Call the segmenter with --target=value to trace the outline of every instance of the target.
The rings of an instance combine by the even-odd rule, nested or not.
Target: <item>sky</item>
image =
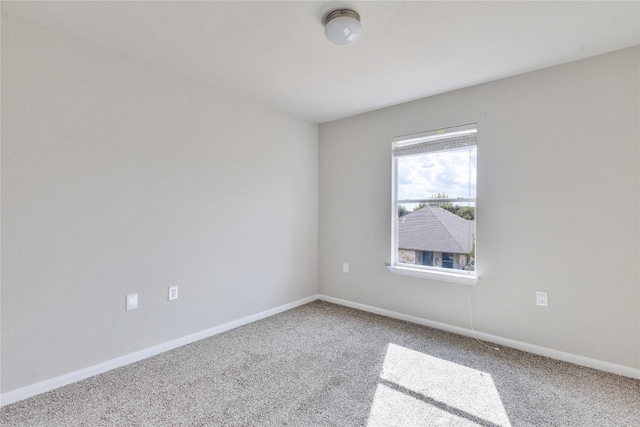
[[[397,200],[408,199],[421,199],[430,198],[439,193],[444,193],[451,198],[460,197],[476,197],[476,167],[477,151],[475,146],[455,150],[412,156],[397,157]],[[408,209],[414,205],[404,203]]]

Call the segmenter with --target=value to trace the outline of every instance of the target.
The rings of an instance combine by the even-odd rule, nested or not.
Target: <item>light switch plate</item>
[[[139,294],[136,293],[132,294],[128,294],[126,297],[126,309],[127,311],[135,309],[139,308],[138,307],[138,295]]]

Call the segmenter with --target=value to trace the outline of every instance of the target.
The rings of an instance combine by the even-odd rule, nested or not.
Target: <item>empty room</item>
[[[452,1],[1,1],[1,159],[0,424],[10,426],[640,426],[640,1],[497,2]]]

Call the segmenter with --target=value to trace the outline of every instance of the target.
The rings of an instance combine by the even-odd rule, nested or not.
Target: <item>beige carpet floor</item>
[[[508,348],[493,351],[472,339],[323,302],[317,301],[289,311],[5,407],[0,410],[0,424],[4,426],[179,426],[581,426],[640,426],[640,381],[566,363]]]

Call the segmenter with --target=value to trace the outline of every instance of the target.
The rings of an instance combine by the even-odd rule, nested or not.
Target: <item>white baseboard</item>
[[[156,355],[184,345],[189,344],[274,315],[308,303],[318,299],[336,304],[345,306],[454,333],[502,345],[524,351],[620,375],[640,380],[640,369],[632,368],[551,349],[459,327],[418,317],[391,311],[346,300],[323,295],[313,295],[308,297],[202,331],[132,353],[82,369],[2,394],[0,396],[0,407],[41,394],[46,392]]]
[[[135,352],[76,371],[5,393],[0,396],[0,407],[41,394],[66,385],[142,360],[187,344],[222,333],[235,328],[254,322],[308,303],[318,299],[318,294],[308,297],[230,322],[199,332]]]
[[[547,348],[523,342],[497,336],[426,319],[391,311],[346,300],[323,295],[319,295],[318,298],[324,301],[357,309],[388,317],[406,321],[465,336],[509,347],[558,360],[564,361],[583,366],[632,378],[636,379],[640,379],[640,369],[628,367]]]

